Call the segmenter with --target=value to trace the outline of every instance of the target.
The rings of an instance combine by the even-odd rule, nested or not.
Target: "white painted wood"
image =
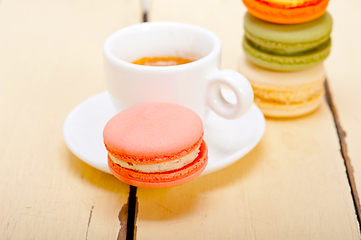
[[[118,29],[141,21],[141,4],[137,1],[115,0],[111,1],[25,0],[1,1],[0,8],[0,213],[0,225],[1,239],[116,239],[120,228],[118,215],[123,205],[127,202],[129,187],[108,174],[103,173],[83,163],[68,150],[62,136],[62,125],[69,112],[78,104],[89,97],[106,89],[103,71],[102,50],[103,43],[110,34]]]
[[[228,168],[178,187],[160,190],[138,189],[139,210],[137,224],[137,239],[306,239],[360,239],[359,229],[347,179],[333,118],[325,100],[320,109],[314,113],[303,118],[288,120],[268,119],[264,137],[256,148],[239,161]],[[213,31],[221,38],[223,45],[223,68],[237,69],[237,60],[242,52],[240,45],[243,34],[243,16],[246,10],[239,0],[176,1],[156,0],[152,3],[150,15],[150,21],[178,21],[200,25]]]
[[[336,109],[338,113],[340,122],[343,129],[346,133],[346,140],[348,154],[354,169],[354,175],[359,199],[361,192],[361,150],[360,146],[361,140],[361,73],[361,18],[360,14],[361,8],[361,3],[357,1],[348,0],[346,1],[330,1],[329,11],[332,15],[334,20],[332,35],[332,49],[330,58],[327,60],[325,65],[328,73],[328,79]]]

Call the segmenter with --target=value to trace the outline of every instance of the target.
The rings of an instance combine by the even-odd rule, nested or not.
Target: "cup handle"
[[[227,70],[219,70],[215,73],[209,77],[208,89],[207,104],[214,112],[224,118],[229,119],[235,119],[240,117],[246,113],[251,107],[254,99],[253,91],[251,86],[247,79],[241,74],[233,70],[225,69]],[[229,103],[223,96],[221,92],[221,85],[225,85],[229,87],[233,91],[235,95],[237,100],[236,104]]]

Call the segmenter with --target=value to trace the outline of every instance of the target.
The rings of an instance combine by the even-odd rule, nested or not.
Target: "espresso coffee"
[[[133,64],[151,66],[171,66],[184,64],[189,63],[194,61],[195,60],[191,60],[177,57],[151,57],[153,58],[147,57],[145,57],[132,62]]]

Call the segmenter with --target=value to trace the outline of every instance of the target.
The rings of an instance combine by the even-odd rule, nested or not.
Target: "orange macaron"
[[[198,115],[190,109],[176,104],[166,103],[146,103],[130,108],[119,113],[109,120],[104,129],[103,134],[105,146],[108,152],[108,166],[113,175],[122,181],[133,186],[149,188],[163,188],[176,186],[187,182],[195,178],[205,169],[208,159],[208,149],[203,137],[204,134],[202,121]]]
[[[324,14],[328,5],[329,0],[242,0],[245,5],[250,13],[254,16],[263,20],[270,22],[282,24],[295,24],[307,22],[315,19],[319,17]]]

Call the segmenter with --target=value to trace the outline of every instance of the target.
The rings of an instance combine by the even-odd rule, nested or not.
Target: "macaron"
[[[103,132],[104,143],[108,153],[108,166],[113,175],[123,182],[134,186],[148,188],[163,188],[176,186],[187,182],[195,178],[205,169],[208,159],[208,149],[203,137],[204,133],[202,120],[196,113],[185,107],[176,104],[166,103],[145,103],[125,110],[119,113],[110,119],[106,125]]]
[[[311,21],[321,16],[325,12],[328,5],[329,0],[242,0],[245,5],[250,13],[258,18],[269,22],[283,24],[296,24]]]
[[[291,25],[282,25],[267,22],[257,18],[248,13],[245,14],[244,21],[244,27],[245,33],[243,41],[243,49],[250,61],[260,66],[271,70],[280,71],[297,71],[309,68],[323,62],[328,56],[330,52],[331,42],[330,34],[332,29],[332,19],[330,14],[327,12],[320,17],[312,21],[306,23]]]
[[[254,102],[261,110],[265,116],[270,117],[282,118],[297,117],[305,115],[314,111],[321,105],[324,94],[324,89],[325,73],[323,63],[305,70],[296,72],[282,72],[270,71],[259,67],[251,62],[244,56],[242,56],[239,63],[238,70],[248,79],[252,86],[254,93]]]

